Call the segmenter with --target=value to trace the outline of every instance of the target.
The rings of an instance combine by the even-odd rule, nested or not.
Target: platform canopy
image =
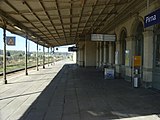
[[[141,1],[137,0],[0,0],[0,27],[3,27],[5,22],[7,25],[7,29],[13,33],[23,36],[27,33],[30,40],[37,42],[42,45],[47,47],[51,47],[64,45],[75,44],[84,39],[84,36],[94,33],[102,33],[100,34],[106,33],[111,30],[113,30],[116,25],[126,20],[130,16],[138,13],[138,11],[146,6],[146,1],[144,0]]]

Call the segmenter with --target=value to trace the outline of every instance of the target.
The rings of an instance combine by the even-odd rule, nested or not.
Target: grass
[[[9,72],[20,69],[25,68],[25,63],[21,63],[17,64],[8,64],[6,67],[6,72]],[[29,67],[34,66],[36,65],[36,61],[30,61],[32,62],[28,62],[27,66]],[[3,71],[3,65],[0,65],[0,73],[4,72]],[[42,65],[43,63],[43,61],[41,60],[39,60],[39,65]],[[51,62],[53,61],[48,61]]]

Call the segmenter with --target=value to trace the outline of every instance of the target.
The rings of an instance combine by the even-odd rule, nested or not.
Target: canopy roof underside
[[[109,31],[114,29],[116,25],[122,22],[131,15],[136,14],[147,5],[145,0],[141,1],[137,0],[0,0],[0,27],[4,27],[5,23],[7,26],[7,30],[11,31],[11,32],[19,35],[24,36],[28,35],[29,39],[42,45],[47,47],[51,47],[64,45],[75,44],[84,39],[84,36],[93,33],[106,33]],[[16,27],[21,28],[21,30],[16,28]]]

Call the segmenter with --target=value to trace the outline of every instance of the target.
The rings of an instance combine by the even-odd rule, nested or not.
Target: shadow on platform
[[[114,120],[112,119],[130,118],[140,116],[147,116],[155,114],[158,115],[160,114],[160,93],[156,91],[149,89],[140,88],[136,89],[131,87],[130,83],[123,80],[117,80],[119,79],[111,80],[103,80],[103,73],[93,68],[82,68],[72,64],[73,65],[65,65],[57,75],[50,83],[40,95],[28,109],[20,119],[21,120],[105,120],[109,119]]]

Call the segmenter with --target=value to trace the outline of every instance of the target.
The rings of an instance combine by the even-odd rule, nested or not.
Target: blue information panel
[[[160,9],[157,10],[145,16],[144,22],[144,26],[147,27],[160,23]]]
[[[8,36],[7,35],[6,40],[7,45],[14,46],[15,46],[16,39],[17,38]]]

